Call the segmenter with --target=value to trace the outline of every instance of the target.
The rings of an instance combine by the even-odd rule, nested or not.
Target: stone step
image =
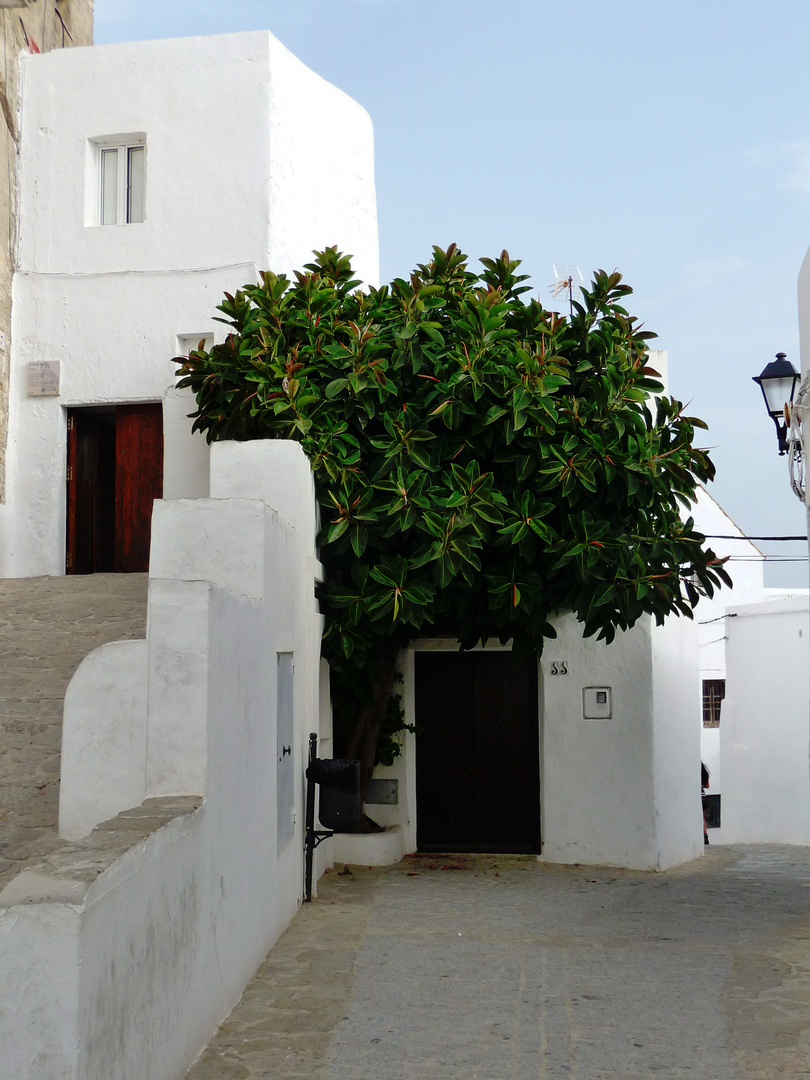
[[[145,637],[148,576],[144,574],[101,574],[0,580],[0,889],[28,864],[61,846],[56,834],[58,808],[63,699],[71,677],[86,655],[105,642]]]

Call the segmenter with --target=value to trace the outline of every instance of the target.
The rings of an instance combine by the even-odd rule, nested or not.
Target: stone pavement
[[[101,574],[0,580],[0,890],[23,868],[33,865],[62,846],[56,834],[58,802],[63,699],[68,683],[82,659],[95,648],[109,641],[145,637],[147,575]]]
[[[545,865],[529,858],[510,856],[414,856],[387,870],[334,871],[321,880],[318,899],[301,910],[186,1080],[571,1080],[682,1080],[768,1080],[810,1077],[810,848],[756,847],[709,848],[702,859],[664,874]]]

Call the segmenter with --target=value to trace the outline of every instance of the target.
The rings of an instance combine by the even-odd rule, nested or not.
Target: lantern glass
[[[768,364],[759,376],[753,378],[759,384],[770,416],[775,419],[783,417],[785,405],[792,402],[796,385],[800,378],[794,367],[786,358],[785,353],[778,353],[775,360]]]
[[[795,383],[795,376],[785,378],[771,378],[762,381],[761,386],[766,405],[771,416],[781,417],[784,413],[784,406],[792,401]]]

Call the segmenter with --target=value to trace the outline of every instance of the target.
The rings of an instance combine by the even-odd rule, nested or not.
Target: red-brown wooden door
[[[141,572],[148,571],[153,501],[162,496],[163,457],[163,436],[162,409],[159,404],[117,406],[116,414],[115,560],[116,572]]]
[[[534,853],[540,852],[539,738],[536,657],[516,662],[510,652],[422,652],[416,654],[416,743],[417,845],[420,850]]]
[[[162,407],[158,404],[78,408],[68,410],[66,529],[66,573],[77,574],[100,572],[145,572],[148,568],[153,499],[162,497],[163,438],[162,431]]]

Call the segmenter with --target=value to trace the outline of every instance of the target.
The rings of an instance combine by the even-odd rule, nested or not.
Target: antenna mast
[[[567,289],[569,302],[569,315],[573,318],[573,286],[575,278],[578,284],[585,282],[578,266],[566,264],[553,264],[555,282],[549,287],[553,297],[556,297]]]

